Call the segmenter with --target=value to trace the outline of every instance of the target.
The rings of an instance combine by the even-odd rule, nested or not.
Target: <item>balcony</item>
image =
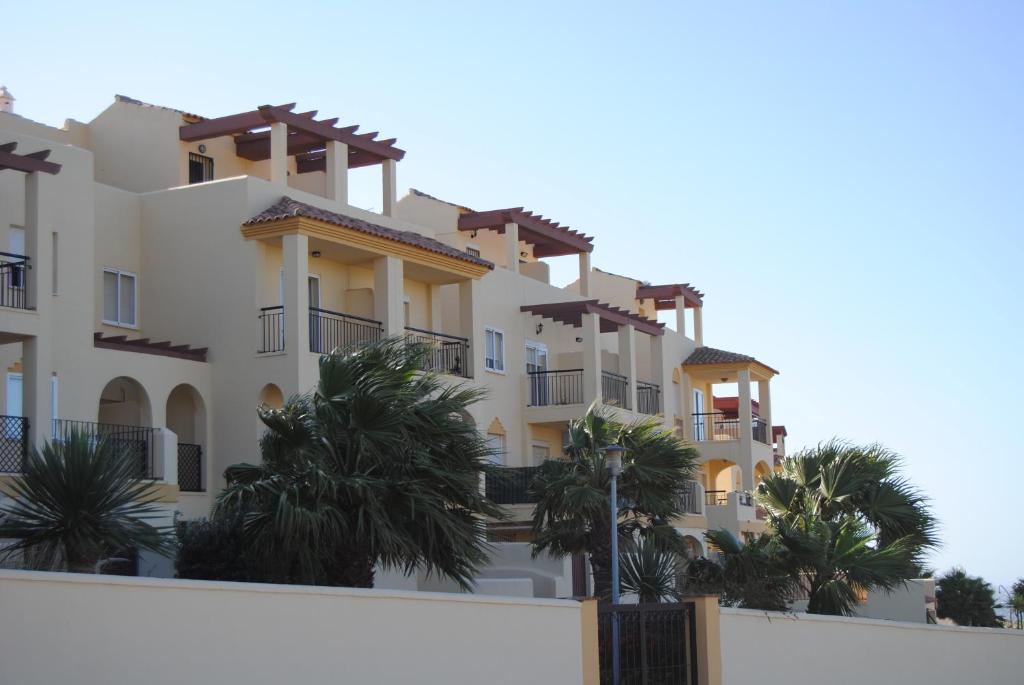
[[[659,385],[653,383],[638,381],[636,385],[637,387],[637,408],[639,413],[650,415],[656,415],[661,413],[661,389]]]
[[[739,440],[741,435],[740,419],[736,418],[728,418],[723,412],[715,412],[711,413],[694,413],[694,439],[699,442],[708,441],[718,441]],[[752,416],[751,432],[753,440],[765,444],[769,444],[769,430],[766,422],[757,416]]]
[[[126,458],[134,462],[136,478],[154,480],[161,476],[156,472],[155,447],[155,429],[150,427],[101,423],[61,419],[54,419],[53,424],[53,439],[58,440],[67,440],[74,431],[95,440],[104,439],[115,449],[122,452]]]
[[[540,467],[534,466],[530,467],[496,467],[487,473],[485,479],[485,492],[487,497],[497,504],[505,505],[528,504],[535,504],[537,500],[529,491],[530,485]]]
[[[0,252],[0,307],[5,307],[25,310],[29,309],[27,293],[27,271],[30,267],[28,263],[29,257],[22,255],[4,252]]]
[[[0,473],[22,473],[28,453],[28,419],[24,417],[0,415]]]
[[[703,515],[704,498],[702,494],[703,489],[701,485],[694,481],[688,481],[685,485],[678,498],[678,507],[684,514],[693,515]]]
[[[310,352],[324,354],[337,348],[346,349],[358,347],[381,340],[383,333],[383,326],[379,321],[319,308],[309,308],[309,344]],[[260,354],[281,352],[285,350],[285,324],[283,307],[279,305],[260,308],[259,319],[260,342],[257,350]]]
[[[553,370],[528,372],[529,391],[528,406],[535,407],[583,404],[583,369],[569,369],[565,370]]]
[[[601,395],[604,404],[619,407],[623,409],[632,409],[629,405],[628,378],[625,376],[607,371],[601,371]]]
[[[405,330],[408,341],[427,346],[428,352],[424,370],[466,378],[471,378],[468,367],[468,354],[469,340],[465,338],[406,326]]]

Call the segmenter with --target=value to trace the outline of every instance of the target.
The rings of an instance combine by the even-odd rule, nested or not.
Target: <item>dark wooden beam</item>
[[[269,122],[264,116],[262,108],[253,111],[182,125],[179,129],[179,138],[183,141],[190,142],[239,133],[243,133],[251,129],[266,126]],[[295,102],[275,107],[272,109],[288,112],[295,108]],[[297,119],[303,116],[293,114]]]
[[[11,169],[21,171],[26,173],[39,172],[47,173],[55,175],[59,173],[62,165],[44,160],[49,153],[48,149],[27,155],[19,155],[4,151],[0,151],[0,169]]]
[[[0,151],[10,153],[14,151],[17,147],[18,143],[16,142],[11,142],[0,145]]]

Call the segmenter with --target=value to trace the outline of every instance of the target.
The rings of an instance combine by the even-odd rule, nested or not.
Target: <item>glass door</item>
[[[320,279],[318,275],[309,274],[308,279],[308,293],[309,319],[310,329],[309,333],[310,343],[310,351],[318,353],[322,353],[329,352],[328,346],[323,339],[323,334],[320,311],[318,311],[321,307]]]
[[[550,390],[548,380],[548,374],[544,373],[548,370],[548,352],[546,346],[539,343],[526,342],[526,370],[530,380],[531,396],[530,406],[546,406],[549,402]]]

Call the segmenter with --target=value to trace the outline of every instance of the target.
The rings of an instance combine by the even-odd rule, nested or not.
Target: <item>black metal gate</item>
[[[613,656],[612,651],[613,620],[617,616],[619,624],[620,685],[698,685],[695,605],[691,601],[678,603],[621,605],[601,604],[598,609],[599,645],[601,685],[612,685]]]

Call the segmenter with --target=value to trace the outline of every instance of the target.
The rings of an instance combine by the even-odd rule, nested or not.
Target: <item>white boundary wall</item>
[[[516,683],[583,684],[582,631],[583,606],[579,602],[394,591],[115,577],[0,570],[0,685],[50,685],[63,682],[90,685],[210,683],[248,685],[291,683]]]
[[[940,626],[869,619],[766,612],[722,607],[720,616],[723,685],[819,685],[862,685],[866,683],[897,683],[901,685],[952,683],[1024,683],[1024,631]]]

